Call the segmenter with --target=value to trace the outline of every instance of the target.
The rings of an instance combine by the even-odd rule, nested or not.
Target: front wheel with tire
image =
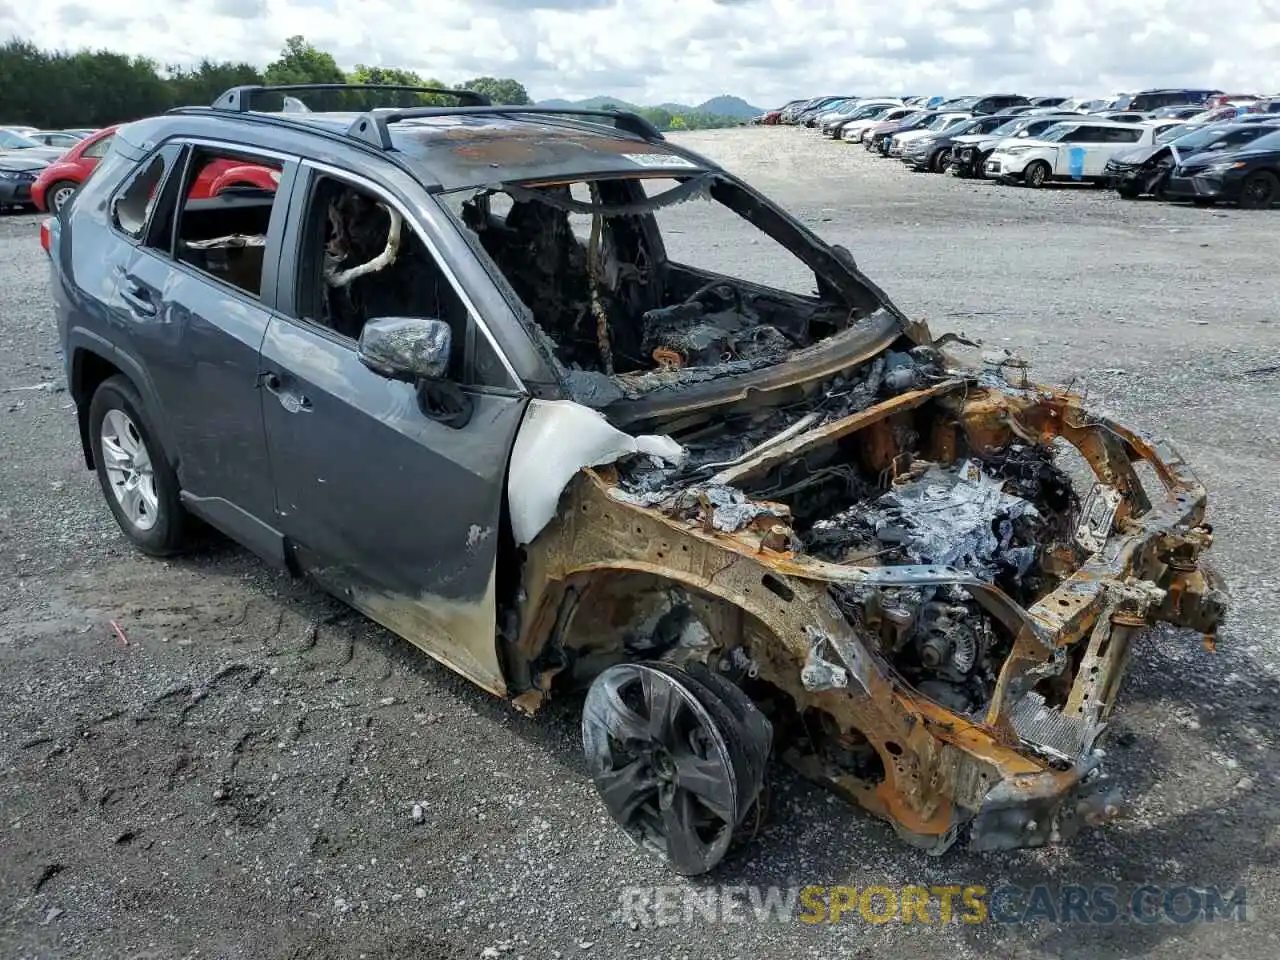
[[[142,552],[155,556],[165,556],[177,552],[185,542],[186,516],[180,501],[177,477],[161,448],[136,388],[124,376],[113,376],[104,381],[94,393],[89,409],[89,428],[97,475],[106,501],[122,531]]]
[[[949,151],[945,150],[939,150],[934,152],[929,161],[928,168],[932,172],[941,174],[945,172],[949,164]]]
[[[1140,196],[1140,190],[1132,186],[1120,186],[1116,188],[1118,196],[1123,199],[1130,200],[1137,200]]]
[[[1040,188],[1048,181],[1051,171],[1049,164],[1043,161],[1034,161],[1024,170],[1024,181],[1027,186],[1034,188]]]
[[[1249,175],[1242,183],[1239,201],[1239,206],[1243,209],[1270,209],[1280,198],[1280,178],[1268,171],[1262,170]]]
[[[582,727],[584,749],[593,782],[611,816],[640,845],[664,857],[677,873],[688,876],[709,872],[724,858],[738,829],[746,824],[761,795],[772,738],[772,727],[742,690],[697,664],[687,671],[665,663],[622,663],[606,669],[591,684],[584,707]]]
[[[48,187],[45,194],[46,202],[49,212],[57,214],[69,202],[79,185],[72,181],[64,180],[55,182]]]

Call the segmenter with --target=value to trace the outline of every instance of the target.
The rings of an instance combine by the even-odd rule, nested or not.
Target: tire
[[[1116,187],[1118,196],[1123,199],[1130,200],[1137,200],[1140,196],[1140,190],[1131,186]]]
[[[1051,171],[1049,164],[1044,161],[1037,160],[1028,165],[1023,174],[1024,183],[1029,187],[1038,189],[1042,187],[1049,178]]]
[[[63,179],[52,184],[45,190],[45,201],[49,212],[57,214],[73,196],[79,185],[73,181]]]
[[[89,409],[89,435],[93,448],[95,467],[104,497],[122,532],[144,553],[158,557],[172,555],[185,545],[189,519],[180,501],[178,480],[159,442],[144,405],[133,384],[124,376],[113,376],[104,381],[94,393]]]
[[[1241,209],[1270,209],[1280,198],[1280,178],[1269,171],[1262,170],[1250,175],[1243,181],[1238,203]]]
[[[945,150],[937,150],[930,158],[928,164],[928,171],[935,173],[945,173],[948,163],[947,157],[949,152]]]

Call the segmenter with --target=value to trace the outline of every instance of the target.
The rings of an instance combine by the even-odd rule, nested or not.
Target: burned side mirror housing
[[[449,370],[452,348],[452,332],[449,324],[441,319],[410,317],[385,317],[368,320],[362,328],[357,348],[359,358],[368,368],[385,377],[412,383],[424,380],[440,380],[445,378]]]

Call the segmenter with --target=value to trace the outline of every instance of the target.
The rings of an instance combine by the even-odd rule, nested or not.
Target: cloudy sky
[[[1101,94],[1153,86],[1209,84],[1233,91],[1280,93],[1280,0],[1238,0],[1214,4],[1196,0],[602,0],[130,0],[0,0],[0,32],[57,48],[102,47],[151,56],[163,63],[189,63],[206,57],[268,63],[287,36],[299,33],[334,54],[344,68],[360,63],[410,67],[451,83],[480,74],[517,77],[535,98],[611,95],[642,103],[697,102],[727,91],[765,107],[795,96],[820,93],[976,93],[1003,89],[1028,94]]]

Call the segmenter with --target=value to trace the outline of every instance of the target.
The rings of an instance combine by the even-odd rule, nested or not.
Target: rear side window
[[[105,156],[114,139],[114,134],[110,134],[91,144],[84,149],[81,154],[82,158],[100,159]]]
[[[1135,127],[1129,127],[1121,129],[1110,129],[1104,132],[1108,135],[1106,142],[1115,143],[1135,143],[1141,139],[1143,131]]]
[[[168,145],[146,159],[138,166],[112,200],[111,213],[114,226],[134,241],[142,238],[155,206],[160,186],[181,155],[181,149],[174,145]]]
[[[1096,142],[1098,138],[1094,128],[1086,127],[1079,127],[1066,133],[1060,138],[1060,142],[1067,143]]]

